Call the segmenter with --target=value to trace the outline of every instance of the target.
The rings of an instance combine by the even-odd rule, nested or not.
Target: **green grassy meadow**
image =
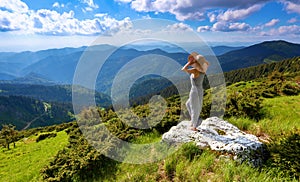
[[[11,143],[11,147],[10,151],[5,148],[0,148],[0,181],[6,182],[15,181],[25,182],[26,181],[40,181],[40,170],[51,161],[52,157],[55,156],[58,151],[62,149],[67,145],[68,141],[68,137],[66,132],[62,131],[57,133],[57,136],[53,138],[48,138],[37,143],[36,140],[37,136],[31,136],[25,139],[16,142],[16,147],[15,149]]]

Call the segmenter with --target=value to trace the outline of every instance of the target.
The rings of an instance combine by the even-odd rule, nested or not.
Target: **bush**
[[[293,132],[289,134],[283,134],[272,142],[268,147],[270,152],[271,157],[269,161],[272,167],[280,169],[287,175],[293,178],[295,177],[295,178],[299,179],[300,175],[300,157],[299,153],[300,149],[300,131],[299,130]]]
[[[251,90],[249,90],[249,91],[241,93],[236,93],[229,95],[227,99],[225,117],[230,117],[234,116],[241,117],[248,117],[252,119],[259,120],[262,116],[261,110],[262,108],[262,100],[256,93]]]
[[[47,138],[55,137],[58,135],[55,133],[43,133],[41,134],[37,137],[36,142],[38,142]]]
[[[282,92],[287,95],[298,95],[300,92],[300,87],[297,85],[299,84],[288,82],[284,84],[282,88]]]

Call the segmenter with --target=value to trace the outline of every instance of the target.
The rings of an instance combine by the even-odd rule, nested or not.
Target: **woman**
[[[202,87],[204,76],[205,74],[209,65],[209,64],[203,56],[195,52],[192,52],[188,57],[188,63],[181,69],[184,71],[190,74],[191,86],[191,88],[188,101],[186,103],[187,109],[190,115],[192,124],[192,130],[197,131],[196,127],[200,125],[202,121],[200,117],[199,117],[201,112],[203,100],[203,85]],[[192,66],[192,68],[188,69],[189,66]]]

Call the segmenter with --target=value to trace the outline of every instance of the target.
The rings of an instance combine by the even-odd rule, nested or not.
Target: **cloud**
[[[274,26],[281,21],[278,19],[272,19],[272,20],[266,23],[265,25],[266,27],[270,27]]]
[[[230,23],[222,21],[223,22],[218,22],[213,25],[211,29],[213,31],[229,32],[236,31],[247,31],[251,29],[251,26],[249,24],[243,23]]]
[[[287,34],[291,36],[292,35],[296,35],[298,37],[300,34],[300,26],[296,25],[292,25],[288,26],[281,26],[276,29],[275,28],[270,30],[271,31],[265,32],[260,33],[265,36],[276,36],[287,35]]]
[[[83,0],[83,4],[84,3],[86,4],[90,7],[95,9],[100,7],[96,4],[95,4],[93,0]]]
[[[19,0],[1,0],[0,3],[0,9],[8,10],[10,12],[15,12],[24,13],[28,12],[29,8],[28,8],[27,4],[26,4],[23,2]]]
[[[115,0],[115,2],[128,3],[132,2],[132,0]]]
[[[245,19],[245,18],[258,11],[264,6],[260,4],[256,5],[254,5],[245,9],[240,9],[234,10],[230,9],[224,12],[220,13],[217,15],[213,13],[208,14],[210,21],[213,22],[217,20],[220,21],[233,21]]]
[[[20,1],[17,1],[17,0],[13,2],[9,0],[1,0],[0,3],[0,31],[3,32],[11,31],[15,31],[23,29],[26,29],[27,22],[25,21],[28,19],[28,15],[27,14],[29,11],[28,6],[24,3]]]
[[[51,6],[54,8],[64,8],[66,6],[64,4],[60,4],[57,2],[56,2]]]
[[[188,31],[193,31],[193,30],[189,25],[182,23],[174,23],[176,24],[168,25],[165,30],[166,31],[180,32],[185,31],[183,32]]]
[[[204,32],[212,30],[211,29],[211,27],[209,26],[200,26],[197,28],[197,32]]]
[[[260,9],[261,4],[262,4],[271,0],[249,0],[245,1],[231,0],[222,1],[216,0],[205,1],[195,0],[115,0],[116,2],[131,3],[131,8],[139,12],[149,12],[164,13],[168,12],[176,16],[176,19],[181,21],[188,20],[202,20],[206,18],[205,14],[207,13],[206,11],[210,9],[220,8],[231,9],[235,9],[229,11],[225,14],[223,18],[226,18],[226,16],[235,18],[236,19],[240,19],[247,16],[247,15]]]
[[[298,21],[297,18],[292,18],[287,21],[289,23],[296,23]]]
[[[60,35],[62,36],[67,35],[97,35],[101,34],[105,35],[109,35],[130,27],[132,21],[128,18],[124,18],[123,20],[117,20],[113,18],[106,14],[96,14],[95,18],[91,19],[86,19],[80,20],[76,18],[74,11],[59,13],[53,10],[41,9],[35,11],[33,10],[29,10],[27,5],[21,1],[17,1],[9,2],[13,4],[7,4],[7,0],[1,1],[0,8],[0,31],[3,32],[14,31],[15,33],[30,34]],[[90,3],[93,1],[89,1]]]
[[[300,35],[300,26],[296,25],[292,25],[290,26],[283,26],[279,27],[277,31],[279,35],[292,34]]]
[[[87,7],[83,8],[83,12],[89,11],[93,11],[94,9],[98,9],[99,7],[96,3],[95,4],[93,0],[82,0],[83,3],[87,5]]]
[[[282,1],[282,2],[284,5],[287,12],[292,13],[296,13],[300,14],[300,1],[296,1],[298,0],[294,1]]]

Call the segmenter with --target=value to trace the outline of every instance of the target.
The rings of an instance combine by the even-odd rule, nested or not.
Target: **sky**
[[[51,48],[72,47],[89,46],[97,39],[101,39],[100,43],[117,44],[117,42],[111,41],[117,36],[122,36],[126,35],[127,40],[136,40],[139,34],[148,36],[152,33],[158,34],[162,31],[161,37],[165,36],[166,29],[176,32],[169,40],[176,42],[185,41],[190,42],[194,38],[187,38],[183,39],[179,34],[183,32],[186,34],[195,34],[210,45],[228,45],[232,46],[249,45],[270,40],[284,40],[296,43],[300,43],[300,0],[203,0],[74,0],[70,1],[66,0],[0,0],[0,51],[21,51],[30,50],[32,51]],[[165,22],[158,26],[157,21]],[[148,20],[156,20],[156,24]]]

